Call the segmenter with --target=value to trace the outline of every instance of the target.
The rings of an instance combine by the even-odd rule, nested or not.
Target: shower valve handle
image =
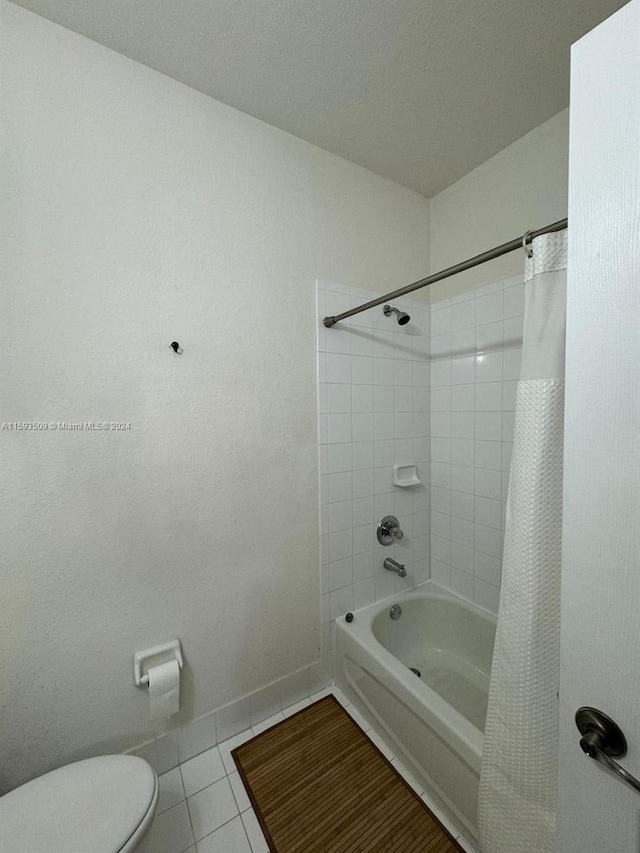
[[[390,545],[402,539],[404,534],[400,527],[398,519],[394,515],[389,515],[384,517],[379,523],[377,529],[377,538],[381,545]]]

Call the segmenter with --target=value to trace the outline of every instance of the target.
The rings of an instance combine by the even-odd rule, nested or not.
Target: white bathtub
[[[354,705],[382,731],[437,805],[474,841],[477,833],[477,799],[490,670],[496,621],[492,615],[430,581],[419,588],[357,611],[351,623],[339,618],[336,627],[336,683]],[[394,621],[388,613],[394,603],[402,607],[401,617]],[[419,669],[420,678],[408,667]]]

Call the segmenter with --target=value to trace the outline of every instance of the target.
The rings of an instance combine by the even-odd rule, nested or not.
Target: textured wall
[[[401,281],[419,277],[428,265],[428,204],[423,198],[288,136],[8,3],[2,3],[5,167],[9,187],[3,207],[3,264],[8,276],[0,313],[7,350],[2,377],[2,421],[122,421],[132,425],[122,432],[2,432],[3,549],[3,635],[1,785],[10,786],[62,762],[94,752],[131,747],[153,735],[146,698],[132,683],[132,652],[178,635],[184,645],[183,710],[171,722],[177,724],[238,698],[318,658],[320,645],[315,340],[315,278],[326,273],[384,288],[391,273]],[[183,356],[175,356],[168,345],[175,339],[185,347]]]

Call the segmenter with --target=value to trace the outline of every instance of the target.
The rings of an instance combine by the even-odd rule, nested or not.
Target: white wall
[[[529,230],[544,226],[567,216],[567,193],[569,113],[564,110],[533,130],[431,199],[431,273],[436,272],[510,240]],[[523,258],[521,252],[514,252],[431,286],[428,290],[432,302],[452,297],[476,287],[519,274],[523,271]]]
[[[3,266],[8,278],[0,311],[3,328],[2,421],[130,421],[132,430],[120,432],[3,431],[3,639],[1,781],[6,788],[64,761],[95,752],[127,748],[152,736],[146,696],[132,685],[131,658],[134,650],[179,636],[186,656],[182,710],[172,726],[212,710],[318,659],[320,651],[314,280],[327,277],[380,289],[420,277],[428,267],[428,204],[425,199],[242,114],[8,3],[2,2],[5,170],[9,187],[2,210]],[[180,357],[168,345],[175,339],[185,347]]]

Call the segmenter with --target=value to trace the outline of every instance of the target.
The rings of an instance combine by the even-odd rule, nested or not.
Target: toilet
[[[0,798],[0,852],[5,853],[127,853],[136,849],[153,821],[158,799],[158,781],[156,773],[147,762],[138,757],[126,755],[109,755],[75,762],[46,774],[29,782]]]

